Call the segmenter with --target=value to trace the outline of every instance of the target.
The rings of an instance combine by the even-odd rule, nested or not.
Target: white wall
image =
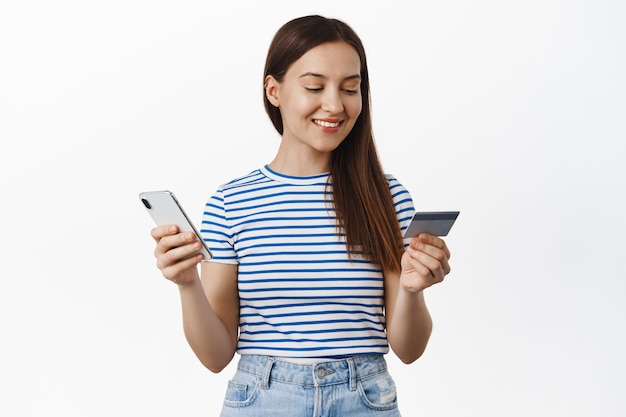
[[[428,290],[427,298],[436,326],[427,353],[409,367],[389,356],[404,416],[622,416],[626,414],[625,270],[622,261],[625,250],[623,141],[626,137],[625,3],[617,1],[418,1],[409,9],[399,2],[321,1],[307,3],[287,1],[175,2],[135,0],[93,2],[63,0],[4,2],[0,6],[0,220],[0,416],[65,416],[216,415],[233,365],[217,376],[202,368],[183,339],[177,289],[159,275],[152,255],[151,222],[136,196],[141,190],[172,189],[198,222],[204,202],[218,185],[271,160],[279,142],[263,112],[260,87],[265,53],[274,31],[290,18],[313,13],[344,19],[360,33],[369,54],[376,136],[384,166],[410,189],[419,210],[456,209],[463,211],[447,241],[453,252],[453,272],[442,285]]]

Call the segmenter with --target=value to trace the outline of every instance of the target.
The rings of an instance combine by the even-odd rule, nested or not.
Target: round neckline
[[[268,165],[264,165],[260,170],[265,176],[271,179],[282,183],[286,183],[296,185],[310,185],[315,184],[326,183],[330,174],[329,172],[308,176],[295,176],[283,174],[272,170]]]

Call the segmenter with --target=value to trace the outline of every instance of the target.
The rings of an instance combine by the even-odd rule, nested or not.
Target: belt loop
[[[268,359],[263,373],[262,380],[261,388],[264,389],[268,389],[269,387],[269,381],[271,372],[275,359],[276,358],[270,357],[266,358]]]
[[[349,370],[349,387],[350,391],[355,391],[357,387],[356,382],[357,377],[356,370],[353,358],[351,357],[347,359]]]

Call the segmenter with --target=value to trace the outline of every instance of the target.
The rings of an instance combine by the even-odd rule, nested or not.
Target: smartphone
[[[203,254],[205,260],[211,260],[212,254],[195,227],[172,192],[167,190],[163,191],[155,191],[143,192],[139,194],[139,198],[157,226],[172,224],[178,226],[180,232],[193,231],[201,242],[202,246],[199,252]]]
[[[417,236],[421,233],[425,233],[437,236],[447,236],[450,230],[457,218],[460,212],[458,211],[443,211],[439,212],[416,212],[413,217],[407,229],[405,230],[403,238],[412,238]]]

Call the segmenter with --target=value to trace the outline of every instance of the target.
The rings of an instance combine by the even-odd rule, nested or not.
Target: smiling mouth
[[[331,122],[320,120],[314,119],[313,122],[318,125],[322,127],[331,128],[335,128],[340,126],[342,122],[343,121]]]

